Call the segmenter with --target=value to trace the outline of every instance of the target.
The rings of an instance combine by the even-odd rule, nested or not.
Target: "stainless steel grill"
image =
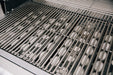
[[[37,67],[51,74],[62,75],[112,75],[113,73],[113,54],[112,50],[113,46],[112,47],[113,37],[113,20],[112,16],[101,14],[86,10],[76,9],[72,11],[68,11],[71,9],[66,10],[45,5],[41,4],[30,3],[23,6],[15,10],[10,14],[0,21],[0,48],[9,53]]]

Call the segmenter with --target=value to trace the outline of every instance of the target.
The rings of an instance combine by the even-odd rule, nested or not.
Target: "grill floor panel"
[[[84,74],[89,75],[87,74],[94,75],[104,75],[113,74],[113,69],[112,71],[113,65],[113,54],[112,49],[113,49],[112,45],[113,39],[113,29],[112,20],[111,16],[106,15],[97,13],[94,13],[90,11],[77,9],[73,12],[49,6],[40,4],[30,3],[32,4],[27,4],[15,10],[10,14],[0,21],[0,48],[13,55],[29,63],[30,63],[38,68],[40,68],[47,72],[51,74],[74,75],[82,75]]]

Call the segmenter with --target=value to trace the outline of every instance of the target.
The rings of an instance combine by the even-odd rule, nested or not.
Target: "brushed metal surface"
[[[6,52],[1,49],[0,50],[0,66],[5,69],[14,74],[15,75],[49,75],[49,74],[40,69],[35,67],[36,66],[33,66],[30,64],[12,55]]]
[[[4,70],[9,72],[9,74],[4,74],[6,73],[2,74],[1,70],[0,73],[0,74],[5,75],[33,75],[33,74],[29,72],[18,66],[4,58],[0,56],[0,68],[4,69]]]
[[[45,4],[54,6],[58,7],[62,6],[61,7],[63,6],[67,7],[76,8],[85,9],[93,11],[102,13],[107,14],[113,15],[113,1],[111,0],[34,0],[32,1],[37,2]],[[60,6],[59,5],[60,3]]]

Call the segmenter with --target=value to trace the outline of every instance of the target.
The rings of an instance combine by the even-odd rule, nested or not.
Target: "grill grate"
[[[95,75],[99,74],[100,75],[113,74],[113,69],[112,71],[113,65],[113,61],[112,44],[113,32],[112,17],[110,16],[92,12],[87,10],[82,10],[78,9],[74,10],[76,12],[73,12],[49,6],[40,4],[36,4],[32,3],[33,4],[28,4],[25,6],[18,8],[6,17],[0,21],[0,48],[10,53],[35,66],[42,69],[51,74],[72,75],[79,75],[88,74]]]

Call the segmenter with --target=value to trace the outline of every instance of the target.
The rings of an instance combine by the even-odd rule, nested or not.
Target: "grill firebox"
[[[0,20],[0,48],[5,51],[24,61],[26,61],[26,63],[29,63],[36,67],[41,69],[51,74],[60,75],[58,74],[65,75],[112,75],[113,73],[113,51],[112,53],[113,45],[113,17],[108,15],[101,14],[86,10],[76,9],[72,11],[68,11],[71,9],[66,10],[41,4],[30,3],[18,8],[5,17],[4,19]]]

